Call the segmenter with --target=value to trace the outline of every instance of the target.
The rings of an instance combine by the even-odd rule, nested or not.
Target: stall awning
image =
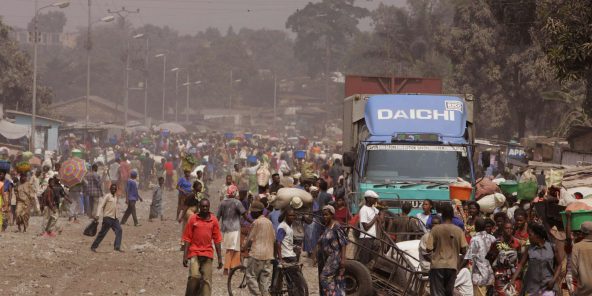
[[[28,126],[15,124],[10,122],[6,120],[0,119],[0,134],[6,138],[11,140],[29,136],[30,132],[29,133],[30,128]]]

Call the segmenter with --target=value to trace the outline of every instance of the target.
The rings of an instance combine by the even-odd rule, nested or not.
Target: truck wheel
[[[369,296],[374,295],[374,290],[372,286],[372,279],[369,271],[366,266],[359,262],[354,260],[346,260],[345,265],[345,269],[344,276],[346,295],[350,296],[369,295]]]

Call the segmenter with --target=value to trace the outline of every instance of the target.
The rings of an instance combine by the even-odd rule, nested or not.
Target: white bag
[[[554,186],[558,187],[561,186],[564,174],[564,170],[557,170],[551,169],[546,172],[545,173],[545,182],[548,188],[549,187]]]
[[[528,169],[521,175],[519,183],[533,182],[537,182],[537,178],[536,177],[533,173],[532,169]]]
[[[313,201],[312,195],[304,190],[296,188],[282,188],[278,190],[275,200],[274,198],[274,207],[277,209],[282,209],[288,206],[293,197],[299,197],[302,201],[305,208],[311,205]]]
[[[505,203],[506,199],[504,195],[500,193],[495,193],[483,197],[477,201],[480,207],[481,212],[482,212],[486,214],[490,214],[494,212],[495,208],[501,207]]]

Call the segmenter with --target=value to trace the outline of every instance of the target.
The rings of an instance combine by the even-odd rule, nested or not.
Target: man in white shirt
[[[364,264],[368,264],[372,259],[372,253],[374,242],[377,235],[377,224],[381,223],[383,218],[379,211],[375,206],[379,197],[377,193],[371,190],[367,190],[364,195],[366,204],[359,210],[360,222],[360,229],[367,233],[360,233],[360,239],[361,249],[359,255],[358,261]]]
[[[278,263],[289,266],[293,266],[298,263],[298,258],[297,254],[301,251],[294,245],[294,232],[292,228],[292,224],[296,219],[296,213],[291,207],[287,207],[284,211],[283,215],[283,221],[279,224],[276,235],[276,258],[278,259]],[[298,288],[293,291],[292,295],[304,296],[301,289],[306,283],[306,282],[299,268],[286,268],[284,271],[288,278],[287,280],[292,282],[294,286]],[[275,284],[275,278],[271,280]],[[273,275],[277,274],[274,270]],[[275,265],[273,269],[277,269]]]
[[[111,184],[110,189],[110,193],[105,195],[100,201],[98,207],[97,214],[94,219],[95,221],[99,220],[100,216],[103,216],[102,226],[96,238],[91,247],[91,251],[95,252],[99,245],[106,235],[110,228],[115,232],[115,240],[114,247],[115,251],[121,252],[122,230],[118,219],[117,218],[117,197],[114,195],[117,191],[117,184]]]

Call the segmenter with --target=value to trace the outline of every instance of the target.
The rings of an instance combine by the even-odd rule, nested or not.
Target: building
[[[36,128],[34,149],[53,150],[57,150],[59,146],[58,139],[58,134],[59,128],[63,121],[52,118],[37,115],[35,124]],[[4,115],[13,120],[15,124],[30,127],[32,123],[32,114],[13,110],[6,110]]]
[[[569,144],[569,151],[562,151],[562,164],[575,165],[588,165],[592,164],[592,127],[586,126],[577,125],[571,127],[568,132],[566,138]]]
[[[76,41],[79,34],[77,33],[68,33],[46,32],[38,32],[39,37],[38,41],[38,45],[43,46],[59,46],[68,48],[72,48],[76,47],[77,42]],[[25,30],[21,29],[16,30],[12,31],[12,37],[20,44],[33,44],[33,32],[29,32]]]
[[[125,110],[122,102],[119,104],[97,96],[90,96],[88,106],[89,122],[100,123],[123,123],[125,116]],[[54,103],[48,107],[49,111],[53,114],[57,114],[66,121],[73,122],[77,121],[81,122],[86,121],[86,96],[80,97],[64,101]],[[137,120],[143,120],[144,115],[128,108],[128,121]]]

